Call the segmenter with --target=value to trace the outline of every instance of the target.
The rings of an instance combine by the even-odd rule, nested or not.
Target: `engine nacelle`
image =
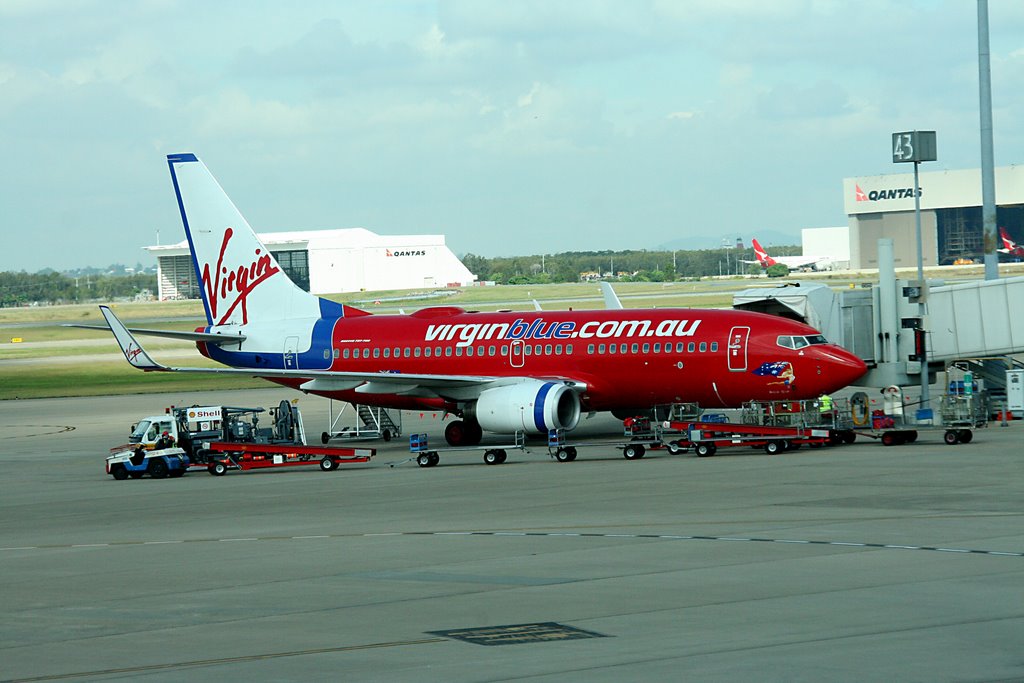
[[[532,380],[513,385],[498,387],[483,391],[467,417],[475,418],[483,430],[501,433],[510,433],[523,430],[547,435],[549,429],[561,429],[570,430],[576,427],[580,419],[581,407],[578,395],[565,384]]]

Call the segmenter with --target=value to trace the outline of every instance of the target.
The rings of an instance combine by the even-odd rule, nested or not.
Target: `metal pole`
[[[914,186],[915,220],[917,259],[917,277],[919,286],[924,290],[925,284],[923,269],[923,258],[922,235],[920,207],[919,176],[919,162],[914,162]],[[930,392],[930,387],[926,349],[927,343],[922,344],[920,356],[921,392],[919,411],[929,408]],[[919,316],[923,331],[926,312],[926,305],[923,301],[919,301]]]
[[[994,170],[989,38],[988,23],[988,0],[978,0],[978,32],[980,119],[982,194],[982,204],[985,280],[999,279],[997,246],[998,242]]]

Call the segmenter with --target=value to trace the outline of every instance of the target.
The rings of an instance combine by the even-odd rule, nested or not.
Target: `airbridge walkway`
[[[927,311],[924,320],[919,317],[917,298],[907,296],[920,289],[918,282],[895,279],[880,272],[880,284],[837,292],[822,283],[789,282],[775,287],[746,289],[734,295],[733,308],[760,311],[801,320],[820,330],[826,338],[854,352],[868,364],[870,370],[860,384],[876,387],[920,384],[920,365],[915,356],[915,326],[925,330],[930,372],[941,371],[954,362],[964,361],[985,375],[986,387],[998,392],[1005,382],[1005,371],[1021,364],[1010,356],[1024,353],[1024,277],[923,287]]]

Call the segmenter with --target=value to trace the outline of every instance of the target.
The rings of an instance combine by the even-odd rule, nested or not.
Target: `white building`
[[[916,267],[916,233],[914,211],[913,172],[844,179],[844,204],[848,218],[851,268],[877,268],[877,239],[893,238],[896,267]],[[951,264],[960,259],[981,261],[984,254],[983,242],[981,173],[979,169],[919,172],[923,266]],[[1024,165],[995,168],[995,193],[998,227],[1005,228],[1015,241],[1024,242]]]
[[[849,268],[850,262],[850,243],[848,226],[840,226],[836,227],[802,228],[801,235],[802,255],[826,256],[830,258],[829,269],[834,270],[844,270]]]
[[[447,247],[444,235],[378,235],[362,228],[333,230],[263,233],[258,235],[291,279],[302,288],[319,295],[361,291],[414,289],[470,285],[477,279]],[[159,300],[200,298],[196,273],[186,240],[177,244],[145,247],[158,258]]]

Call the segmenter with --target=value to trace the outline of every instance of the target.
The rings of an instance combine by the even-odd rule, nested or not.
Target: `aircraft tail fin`
[[[776,264],[777,262],[771,257],[767,253],[760,245],[756,238],[752,239],[752,244],[757,260],[763,268],[767,268]]]
[[[309,294],[294,284],[259,238],[203,163],[193,154],[171,154],[167,159],[207,318],[209,325],[242,325],[259,320],[273,320],[343,314],[342,306]]]
[[[1010,237],[1005,228],[999,227],[1000,237],[1005,249],[997,250],[1007,253],[1012,253],[1017,249],[1017,245]]]

